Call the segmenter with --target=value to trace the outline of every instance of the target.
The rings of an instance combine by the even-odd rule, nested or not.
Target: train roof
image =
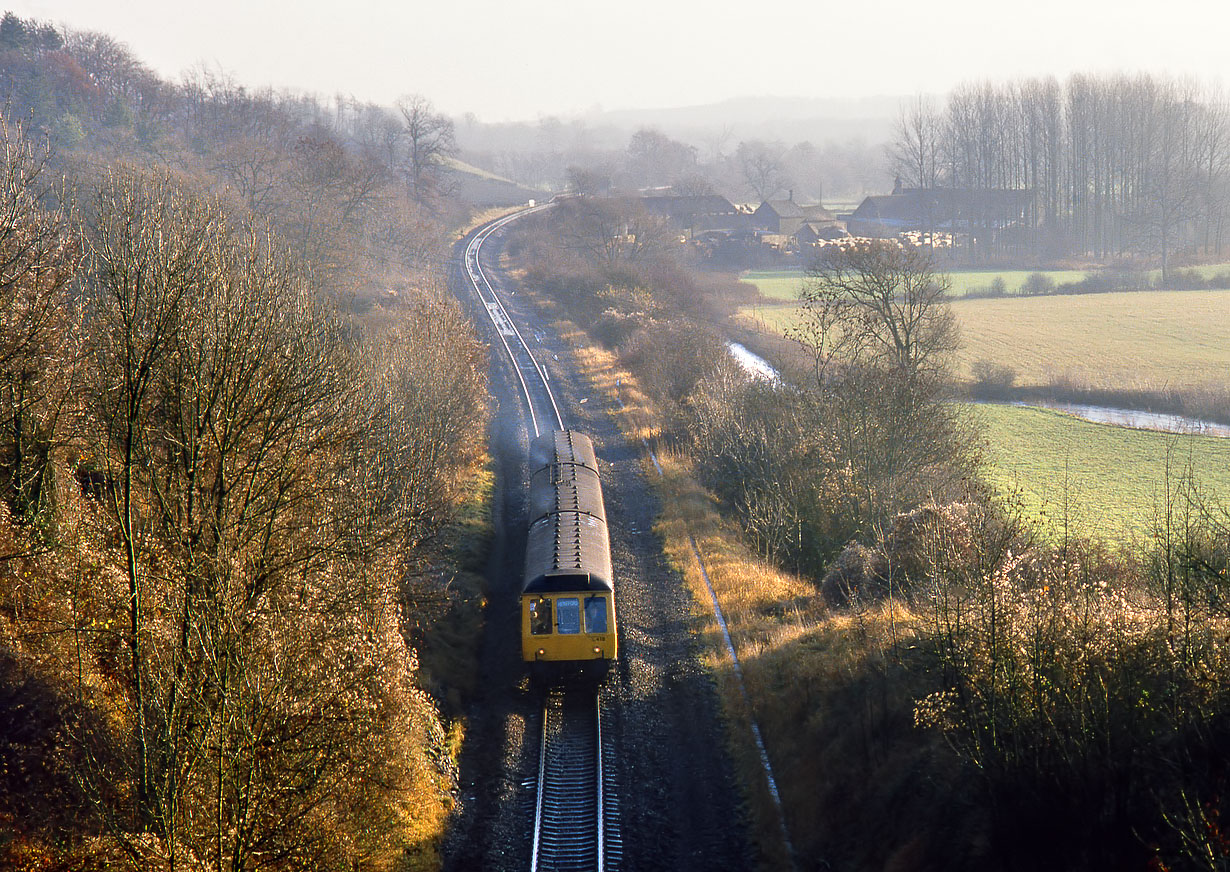
[[[599,471],[597,460],[592,442],[588,436],[578,431],[570,430],[558,430],[537,436],[530,442],[529,461],[530,472],[552,464],[576,464],[591,469],[596,475]]]
[[[527,537],[523,592],[573,590],[609,591],[613,589],[613,577],[606,523],[595,516],[584,513],[564,511],[547,515],[530,526]]]
[[[576,431],[562,430],[538,436],[530,444],[529,526],[527,536],[523,592],[611,590],[613,577],[605,511],[596,455],[590,437]]]
[[[528,522],[532,524],[548,514],[565,511],[580,512],[592,515],[605,522],[606,518],[601,483],[597,473],[587,467],[571,464],[550,464],[534,471],[530,477]]]

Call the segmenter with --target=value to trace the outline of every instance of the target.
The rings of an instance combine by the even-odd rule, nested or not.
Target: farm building
[[[909,231],[943,231],[955,234],[970,234],[977,238],[988,232],[991,236],[1007,228],[1025,226],[1033,197],[1033,191],[1021,189],[898,188],[892,195],[866,197],[849,219],[848,228],[853,235],[892,238]]]
[[[820,242],[843,238],[849,235],[839,221],[830,222],[804,221],[795,233],[794,238],[800,247],[815,244]]]
[[[678,228],[694,235],[706,230],[718,229],[731,230],[746,226],[747,216],[743,215],[730,201],[720,195],[686,196],[649,196],[641,198],[641,203],[648,212],[667,218]]]
[[[829,227],[839,227],[839,223],[835,215],[818,204],[805,206],[794,203],[792,192],[790,198],[785,200],[765,200],[752,215],[752,221],[755,228],[775,235],[794,236],[805,223],[813,224],[814,228]]]

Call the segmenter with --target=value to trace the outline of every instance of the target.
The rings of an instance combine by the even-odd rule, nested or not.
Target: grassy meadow
[[[1071,534],[1097,536],[1116,542],[1147,536],[1158,507],[1165,505],[1168,471],[1172,490],[1189,467],[1200,489],[1224,502],[1230,501],[1230,439],[1207,436],[1186,436],[1091,423],[1054,410],[998,405],[975,405],[972,412],[983,424],[991,479],[1005,493],[1016,493],[1027,516],[1041,520],[1047,533],[1062,533],[1065,522]]]
[[[763,297],[774,300],[787,301],[793,301],[797,299],[802,288],[803,274],[800,270],[754,270],[741,273],[739,277],[743,281],[755,286]]]

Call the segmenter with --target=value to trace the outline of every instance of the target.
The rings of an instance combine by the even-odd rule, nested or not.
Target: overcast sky
[[[484,120],[530,119],[604,109],[675,107],[751,95],[827,97],[942,93],[964,80],[1123,70],[1192,75],[1209,84],[1230,82],[1229,4],[1222,0],[1038,0],[1013,5],[999,0],[853,0],[844,4],[817,0],[600,0],[113,0],[0,0],[0,6],[21,15],[105,32],[127,44],[139,58],[164,76],[178,81],[182,72],[203,62],[250,86],[272,85],[388,103],[401,93],[419,92],[454,116],[471,111]]]

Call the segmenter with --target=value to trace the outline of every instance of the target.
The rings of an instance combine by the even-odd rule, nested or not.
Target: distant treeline
[[[1160,255],[1165,270],[1172,255],[1183,248],[1206,255],[1220,255],[1226,242],[1227,214],[1230,209],[1230,111],[1225,93],[1191,82],[1148,75],[1073,76],[1062,84],[1052,78],[1024,80],[1002,84],[974,83],[955,89],[940,104],[921,96],[902,109],[889,156],[905,188],[953,187],[979,190],[1028,189],[1034,192],[1028,231],[1015,241],[1048,256],[1086,255],[1107,259]]]

